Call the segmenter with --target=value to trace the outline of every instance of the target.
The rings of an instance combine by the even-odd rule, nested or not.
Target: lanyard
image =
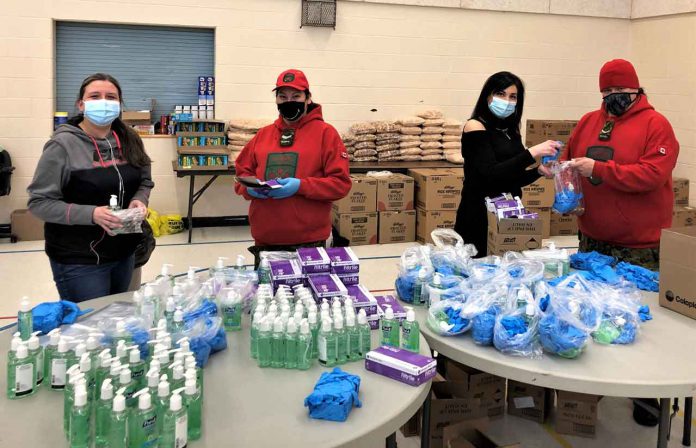
[[[96,141],[92,136],[88,134],[88,136],[92,141],[100,161],[100,165],[105,168],[108,165],[104,161]],[[120,140],[117,134],[112,129],[112,134],[116,142],[121,158],[123,158],[123,152]],[[114,164],[117,162],[115,160],[111,160],[112,164]]]

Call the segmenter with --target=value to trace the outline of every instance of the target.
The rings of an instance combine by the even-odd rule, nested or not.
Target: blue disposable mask
[[[489,104],[489,108],[492,113],[497,117],[501,119],[505,119],[514,113],[516,106],[516,102],[510,102],[494,96]]]
[[[110,125],[120,114],[120,103],[117,101],[102,99],[97,100],[88,100],[84,101],[84,116],[91,122],[96,125],[101,127]]]

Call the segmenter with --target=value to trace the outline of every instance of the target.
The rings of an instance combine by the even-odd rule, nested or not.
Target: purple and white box
[[[356,313],[361,309],[364,309],[366,314],[368,317],[373,315],[378,314],[378,303],[375,298],[364,285],[353,285],[349,286],[346,286],[347,290],[347,295],[352,298],[354,308]]]
[[[386,295],[382,296],[374,296],[378,304],[378,311],[380,315],[384,315],[386,311],[387,305],[391,305],[391,307],[394,313],[394,317],[401,322],[406,319],[406,310],[396,298],[392,295]]]
[[[350,247],[335,247],[326,249],[326,252],[330,260],[331,268],[332,273],[345,275],[346,274],[358,274],[360,267],[358,258]]]
[[[377,330],[379,329],[380,321],[380,317],[379,313],[376,314],[368,316],[368,323],[372,331],[373,330]]]
[[[359,273],[352,273],[354,274],[348,273],[350,274],[336,274],[345,286],[354,285],[360,284],[359,283]]]
[[[314,275],[309,275],[307,280],[308,280],[309,285],[313,292],[316,300],[319,301],[324,298],[328,298],[336,296],[347,295],[347,289],[335,274],[316,274]]]
[[[304,276],[297,260],[276,260],[270,261],[271,277],[274,288],[274,291],[280,285],[284,285],[293,286],[298,284],[302,284],[304,280]]]
[[[316,248],[301,248],[297,249],[297,256],[303,272],[307,274],[326,273],[330,272],[331,267],[329,257],[325,249],[321,247]]]
[[[410,351],[393,347],[383,346],[366,353],[365,369],[413,386],[418,386],[432,379],[436,374],[436,360]]]

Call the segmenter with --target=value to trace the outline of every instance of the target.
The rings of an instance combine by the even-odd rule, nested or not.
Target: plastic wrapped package
[[[470,329],[471,325],[471,320],[460,316],[465,303],[453,300],[444,300],[435,304],[429,308],[428,313],[427,323],[430,328],[437,333],[444,336],[455,336],[463,333]]]
[[[511,289],[505,308],[496,316],[493,341],[495,347],[504,354],[534,359],[542,357],[542,349],[539,339],[538,329],[541,313],[530,291],[525,288]],[[523,302],[525,306],[518,306]]]
[[[456,276],[441,276],[441,287],[438,292],[439,298],[441,300],[453,300],[461,302],[466,301],[468,296],[471,291],[468,281],[465,278]],[[429,293],[432,293],[432,284],[429,287]]]
[[[580,177],[577,171],[571,167],[571,161],[551,164],[551,170],[554,175],[555,196],[552,210],[560,214],[569,214],[582,215],[585,209],[582,189]]]
[[[419,281],[419,274],[423,268],[425,271],[425,282],[430,282],[433,274],[433,269],[430,258],[430,248],[427,246],[414,246],[406,249],[402,255],[399,267],[399,273],[395,281],[395,288],[398,296],[403,302],[413,303],[415,286]]]
[[[210,355],[227,348],[227,338],[223,326],[222,318],[210,316],[203,316],[196,319],[185,321],[184,329],[182,332],[172,335],[174,340],[178,340],[184,337],[188,337],[191,351],[194,352],[196,362],[199,367],[204,367],[207,363]]]
[[[472,261],[469,267],[469,282],[473,285],[487,284],[493,282],[503,281],[507,275],[501,263],[502,261],[498,256],[492,256],[473,260]]]
[[[542,249],[522,251],[522,253],[525,257],[538,260],[544,263],[544,276],[547,278],[553,278],[568,275],[570,271],[570,258],[567,249],[557,249],[552,241],[548,246]]]
[[[507,287],[501,284],[491,284],[472,292],[468,299],[462,308],[460,315],[471,320],[471,334],[475,343],[481,345],[493,345],[493,337],[496,317],[503,307],[506,300],[507,291]]]
[[[545,351],[569,359],[578,357],[584,350],[590,338],[590,334],[598,328],[602,311],[601,304],[596,302],[593,295],[571,289],[557,288],[551,292],[552,298],[548,307],[539,323],[539,333],[540,341]]]
[[[602,313],[600,325],[592,335],[595,342],[602,344],[630,344],[634,342],[638,334],[640,326],[641,318],[640,312],[643,308],[640,303],[640,294],[635,287],[627,283],[622,283],[621,288],[612,288],[604,287],[602,293],[604,296]]]
[[[297,253],[293,251],[292,252],[288,251],[263,251],[259,253],[261,258],[266,258],[270,261],[292,260],[297,259]]]
[[[514,259],[505,264],[504,266],[508,276],[508,282],[513,285],[525,285],[532,287],[539,281],[543,279],[545,266],[540,260],[521,258]]]
[[[362,405],[359,399],[359,389],[361,380],[358,376],[346,373],[339,368],[335,368],[330,372],[326,372],[322,373],[311,394],[305,398],[304,406],[308,408],[310,417],[316,419],[320,419],[343,422],[347,419],[353,407],[361,407]]]
[[[122,227],[114,229],[112,229],[112,233],[117,234],[130,234],[143,233],[142,228],[142,223],[148,210],[137,207],[135,208],[131,208],[112,211],[111,213],[116,216],[121,220]]]
[[[471,260],[477,253],[475,246],[468,244],[464,244],[463,240],[460,235],[451,229],[436,229],[431,232],[431,237],[434,243],[434,247],[431,252],[431,260],[435,271],[445,275],[452,275],[467,276],[468,266]]]
[[[246,311],[250,310],[253,301],[255,297],[258,286],[258,275],[257,271],[245,271],[229,268],[225,270],[225,275],[227,283],[226,287],[234,289],[240,293],[243,299],[244,307]]]

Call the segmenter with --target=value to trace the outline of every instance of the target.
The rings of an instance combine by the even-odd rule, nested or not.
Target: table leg
[[[431,407],[431,392],[432,391],[428,390],[428,394],[423,404],[422,409],[421,439],[421,448],[429,448],[430,434]]]
[[[659,420],[658,433],[657,448],[667,448],[668,440],[668,431],[670,411],[671,399],[669,398],[660,398],[660,407]]]
[[[188,201],[188,213],[187,218],[189,230],[188,228],[188,243],[191,243],[192,237],[192,230],[193,228],[192,223],[192,219],[193,199],[194,191],[195,175],[191,175],[190,178],[189,194]]]
[[[685,446],[691,446],[691,437],[692,417],[692,413],[693,397],[686,397],[684,407],[684,425],[682,445]]]
[[[397,448],[396,435],[396,433],[391,433],[386,439],[386,448]]]

